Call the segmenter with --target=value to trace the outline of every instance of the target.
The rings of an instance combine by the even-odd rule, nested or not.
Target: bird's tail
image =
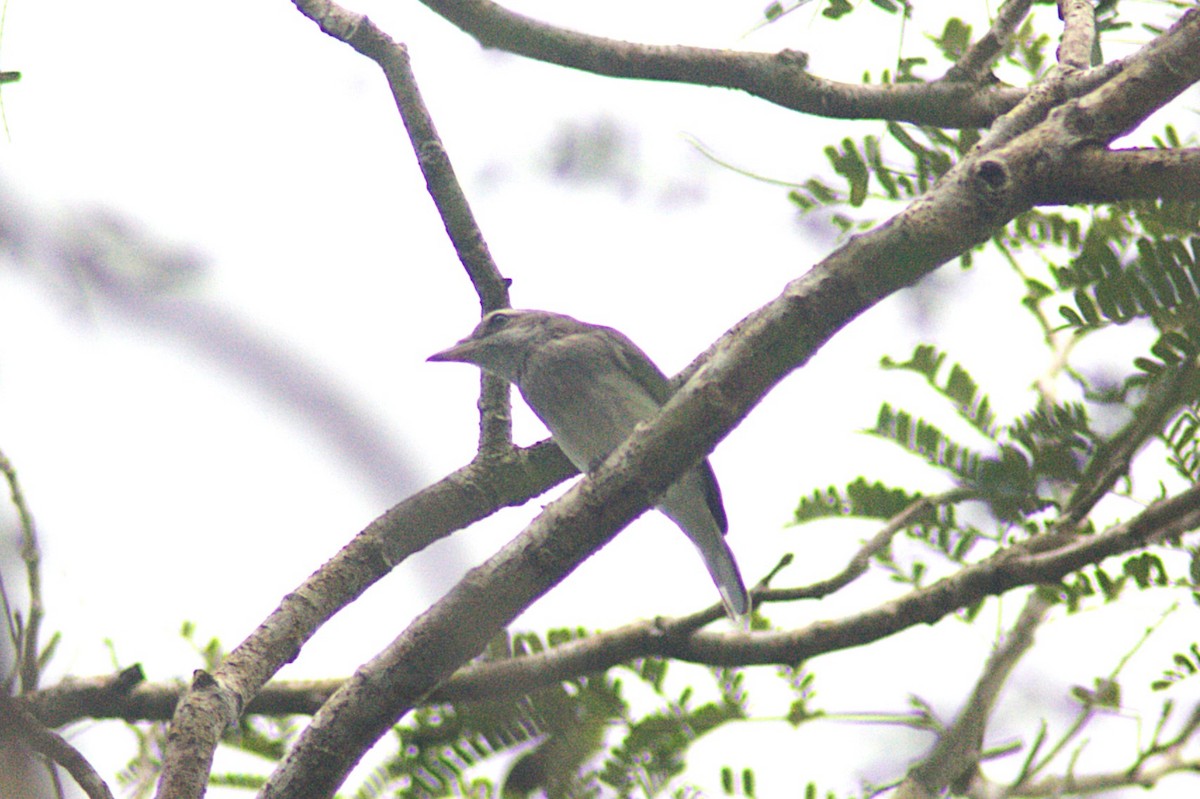
[[[710,574],[720,593],[726,612],[741,628],[747,628],[751,608],[750,599],[734,556],[724,537],[723,515],[719,522],[704,500],[704,476],[698,469],[684,475],[661,499],[658,508],[681,528],[697,547]]]
[[[742,629],[748,629],[751,608],[749,596],[731,549],[722,537],[701,542],[693,538],[708,570],[720,593],[725,610],[731,619]]]

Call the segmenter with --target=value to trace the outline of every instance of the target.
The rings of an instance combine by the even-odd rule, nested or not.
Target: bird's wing
[[[728,533],[728,521],[724,507],[719,486],[710,463],[705,458],[697,467],[701,474],[705,499],[707,505],[712,514],[722,536]]]
[[[610,353],[622,371],[633,376],[637,383],[661,406],[669,400],[673,393],[669,379],[639,347],[623,334],[608,327],[611,337],[606,339],[610,344]],[[705,501],[722,535],[728,531],[728,523],[718,483],[710,464],[705,458],[697,467],[701,475]]]
[[[611,336],[604,339],[609,345],[609,354],[616,362],[617,367],[623,372],[632,376],[635,380],[653,399],[660,406],[666,403],[673,393],[668,378],[641,349],[623,334],[613,328],[604,328]]]

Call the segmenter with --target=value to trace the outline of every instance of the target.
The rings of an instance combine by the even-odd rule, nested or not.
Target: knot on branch
[[[1009,184],[1009,172],[1006,166],[998,160],[986,159],[980,162],[976,169],[976,175],[986,188],[993,192],[1003,190]]]
[[[789,49],[785,49],[777,53],[775,57],[780,66],[802,70],[807,70],[809,56],[806,52]]]

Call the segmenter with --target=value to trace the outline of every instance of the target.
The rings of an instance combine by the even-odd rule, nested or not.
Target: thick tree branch
[[[1069,83],[1081,73],[1069,64],[1061,61],[1064,45],[1069,58],[1072,48],[1077,46],[1080,36],[1078,29],[1083,12],[1075,11],[1072,22],[1076,29],[1074,33],[1068,30],[1064,31],[1058,54],[1061,62],[1045,78],[1033,86],[1017,107],[996,122],[977,147],[981,149],[994,149],[1031,129],[1042,122],[1051,111],[1060,106],[1070,97]],[[1109,64],[1110,69],[1117,64]]]
[[[11,736],[67,771],[79,786],[90,799],[114,799],[111,791],[98,773],[79,751],[58,734],[48,729],[25,709],[16,698],[0,694],[0,742],[10,747],[13,741],[2,741],[3,738]]]
[[[120,719],[128,721],[166,721],[171,719],[176,706],[186,691],[178,682],[156,683],[140,683],[140,671],[135,668],[113,675],[91,678],[68,678],[55,685],[18,698],[18,702],[45,726],[55,728],[83,719]],[[339,679],[308,681],[282,681],[269,683],[259,691],[246,707],[244,714],[277,717],[292,715],[312,715],[345,680]],[[136,680],[130,684],[130,677],[136,673]]]
[[[20,698],[21,703],[45,726],[56,728],[81,718],[121,718],[131,720],[168,720],[182,692],[178,684],[148,686],[143,684],[144,676],[139,665],[122,670],[117,674],[88,679],[66,678],[55,685]]]
[[[789,109],[822,117],[853,119],[885,119],[954,128],[985,128],[1023,99],[1026,90],[995,85],[981,86],[957,76],[926,84],[855,85],[824,79],[807,72],[805,54],[789,51],[771,54],[678,46],[645,45],[593,36],[547,24],[509,11],[489,0],[421,0],[424,4],[485,46],[542,61],[607,76],[672,82],[737,89]],[[1064,88],[1072,97],[1090,90],[1120,69],[1116,64],[1072,79]]]
[[[504,506],[520,505],[576,472],[556,447],[541,445],[505,456],[471,463],[385,512],[284,599],[262,624],[228,656],[210,679],[196,681],[196,690],[188,694],[174,715],[158,796],[172,798],[203,795],[213,751],[224,728],[233,723],[258,690],[284,665],[294,659],[299,650],[320,626],[403,560],[442,537],[487,516]]]
[[[1062,205],[1115,202],[1134,200],[1158,200],[1192,202],[1200,201],[1200,149],[1142,149],[1108,150],[1097,148],[1085,148],[1074,153],[1066,160],[1052,167],[1052,176],[1044,185],[1033,187],[1036,205]]]
[[[961,608],[1021,586],[1052,584],[1082,567],[1114,555],[1135,551],[1153,542],[1194,529],[1200,519],[1200,488],[1195,488],[1154,505],[1141,514],[1098,535],[1081,538],[1052,551],[1037,551],[1015,546],[940,581],[872,609],[837,620],[819,622],[798,630],[749,634],[696,633],[678,620],[661,619],[632,625],[562,645],[544,653],[511,660],[467,666],[432,694],[431,698],[453,701],[529,691],[547,684],[586,673],[597,672],[637,657],[664,657],[717,666],[790,664],[845,648],[863,645],[919,624],[932,624]]]
[[[1064,20],[1064,29],[1056,55],[1060,70],[1080,71],[1089,68],[1095,37],[1095,14],[1092,0],[1059,0],[1058,5],[1060,19]]]

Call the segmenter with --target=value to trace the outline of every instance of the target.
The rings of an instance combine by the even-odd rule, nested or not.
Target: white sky
[[[112,670],[104,639],[112,639],[122,663],[142,662],[151,681],[185,677],[199,662],[177,633],[184,619],[232,647],[292,588],[389,504],[470,460],[476,436],[476,371],[423,360],[472,328],[478,306],[426,194],[379,70],[281,2],[200,4],[10,0],[0,66],[24,73],[3,95],[11,140],[1,149],[0,211],[43,244],[103,213],[203,263],[202,275],[181,294],[187,312],[307,368],[342,398],[384,462],[406,466],[408,474],[372,472],[337,439],[311,430],[323,409],[287,407],[227,353],[218,356],[172,323],[149,324],[122,310],[48,258],[4,262],[0,275],[0,446],[16,464],[41,529],[49,627],[65,637],[47,680]],[[356,4],[410,49],[417,78],[517,306],[553,309],[624,330],[671,373],[834,246],[822,228],[797,224],[783,188],[736,175],[699,156],[688,135],[744,169],[797,181],[825,167],[819,148],[846,135],[881,134],[884,126],[813,120],[733,92],[605,79],[487,52],[414,2]],[[784,582],[801,585],[836,571],[869,528],[783,529],[800,494],[869,473],[916,489],[945,485],[857,430],[872,424],[883,391],[921,403],[915,381],[877,372],[878,356],[905,357],[919,337],[933,337],[988,384],[1002,413],[1019,413],[1040,365],[1021,365],[1039,335],[1031,320],[1011,314],[1022,288],[1002,267],[965,273],[949,265],[932,280],[957,293],[916,325],[909,292],[872,311],[779,388],[713,454],[731,520],[730,540],[749,582],[759,579],[788,547],[801,555]],[[879,47],[821,50],[836,29],[807,9],[745,39],[763,2],[511,3],[542,19],[629,40],[736,48],[813,50],[812,70],[845,81],[893,67],[900,43],[897,20],[864,8],[852,19]],[[649,612],[683,613],[716,600],[715,590],[686,540],[665,520],[650,514],[566,581],[520,624],[612,626]],[[521,528],[548,498],[502,513],[407,563],[319,633],[283,677],[344,675],[383,646],[461,574]],[[909,691],[952,714],[991,642],[992,623],[905,632],[868,655],[854,651],[815,662],[822,705],[840,710],[902,711]],[[927,740],[853,725],[810,727],[794,733],[763,723],[762,741],[804,752],[803,779],[843,792],[898,765],[894,734],[919,755]],[[610,124],[629,138],[624,182],[585,186],[548,177],[546,152],[563,125]],[[1057,696],[1093,672],[1054,673],[1052,651],[1032,661],[1020,692]],[[109,778],[132,751],[106,743],[112,727],[83,725],[72,734]],[[848,612],[864,593],[778,612],[792,623]],[[1105,673],[1141,632],[1137,623],[1095,657],[1095,674]],[[544,437],[538,422],[518,406],[519,443]],[[982,20],[984,3],[928,3],[932,19],[949,7]],[[790,776],[762,775],[761,794],[795,789]],[[917,22],[906,32],[904,54],[928,53]],[[716,793],[718,774],[696,767],[688,778]],[[1029,734],[1036,725],[1017,702],[1012,730]],[[875,678],[902,663],[913,670],[899,685]],[[844,746],[857,752],[850,764],[824,755]],[[1091,637],[1088,618],[1059,622]],[[968,336],[983,325],[1004,335]]]

